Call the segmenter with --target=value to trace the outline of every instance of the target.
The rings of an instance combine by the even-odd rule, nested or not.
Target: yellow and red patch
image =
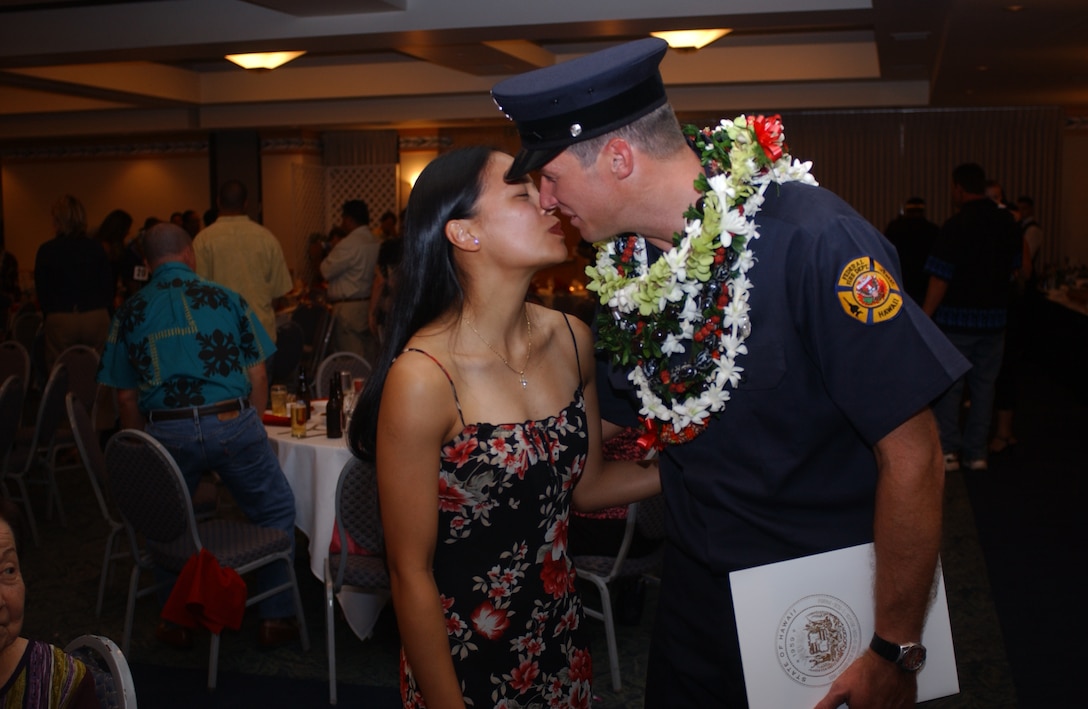
[[[843,269],[836,284],[836,292],[844,312],[853,319],[865,324],[873,324],[888,321],[897,316],[903,306],[903,293],[892,274],[875,260],[868,256],[857,258],[849,262]]]

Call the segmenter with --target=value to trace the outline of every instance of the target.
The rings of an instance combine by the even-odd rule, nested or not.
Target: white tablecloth
[[[335,517],[335,494],[340,472],[352,455],[346,444],[346,438],[328,439],[322,430],[309,432],[306,438],[292,438],[287,426],[266,426],[269,440],[279,459],[281,467],[295,495],[296,509],[296,525],[309,539],[310,568],[315,577],[324,582],[324,566],[333,532]],[[389,597],[388,593],[373,594],[359,591],[345,585],[338,598],[350,627],[362,639],[369,638],[380,611]]]

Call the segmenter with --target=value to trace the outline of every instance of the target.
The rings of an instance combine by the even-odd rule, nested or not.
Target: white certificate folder
[[[872,544],[867,544],[734,572],[730,578],[748,700],[751,709],[810,709],[825,695],[833,681],[867,648],[874,630],[873,589],[874,556]],[[933,597],[921,639],[927,650],[927,664],[918,674],[918,702],[959,693],[959,687],[943,575],[939,567]]]

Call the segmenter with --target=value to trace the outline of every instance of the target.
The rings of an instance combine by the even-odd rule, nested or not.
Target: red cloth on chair
[[[349,555],[359,555],[366,556],[373,555],[371,551],[362,546],[349,535],[344,535],[347,537],[348,551]],[[341,550],[340,536],[339,535],[338,521],[334,519],[334,524],[329,549],[329,554],[339,554]]]
[[[186,562],[161,613],[163,619],[181,626],[192,628],[200,625],[217,634],[225,627],[236,630],[240,628],[248,594],[244,579],[233,569],[221,567],[216,558],[205,548]]]

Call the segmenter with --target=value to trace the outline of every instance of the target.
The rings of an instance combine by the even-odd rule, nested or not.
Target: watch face
[[[900,666],[905,670],[913,672],[921,669],[925,665],[926,657],[926,649],[920,645],[912,645],[905,648],[899,662]]]

